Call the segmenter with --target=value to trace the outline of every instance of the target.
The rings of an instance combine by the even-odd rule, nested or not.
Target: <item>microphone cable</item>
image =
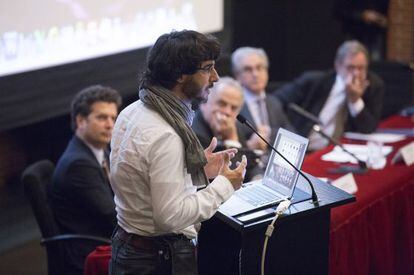
[[[275,228],[274,224],[279,216],[283,214],[286,210],[288,210],[291,204],[291,200],[283,200],[278,206],[275,211],[275,216],[272,220],[270,224],[268,226],[265,232],[265,238],[263,246],[261,261],[261,275],[265,275],[265,262],[267,246],[269,238],[271,237]]]

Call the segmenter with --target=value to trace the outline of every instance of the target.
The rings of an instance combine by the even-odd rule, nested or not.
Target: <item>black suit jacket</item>
[[[80,139],[74,135],[58,162],[54,173],[52,186],[49,187],[49,198],[53,212],[60,228],[61,233],[70,233],[85,234],[105,237],[110,238],[112,232],[116,225],[116,214],[112,191],[104,172],[90,148]],[[64,268],[68,268],[73,274],[81,274],[83,269],[85,257],[96,247],[96,243],[85,241],[65,242],[65,248],[68,266]]]
[[[266,104],[266,108],[268,113],[270,128],[271,126],[271,133],[269,143],[273,145],[278,129],[281,127],[291,131],[295,133],[295,129],[292,126],[284,110],[280,101],[276,98],[270,95],[267,95],[265,100]],[[255,123],[246,103],[245,102],[240,112],[241,116],[242,115],[257,128],[257,126]],[[250,138],[253,133],[254,132],[244,125],[243,124],[242,132],[247,140]]]
[[[318,117],[326,101],[335,82],[336,74],[334,71],[323,72],[317,71],[306,72],[294,81],[283,86],[273,93],[280,100],[286,109],[289,103],[295,103]],[[347,108],[348,113],[344,127],[344,131],[354,131],[364,133],[369,133],[375,130],[381,115],[382,103],[385,88],[383,82],[378,76],[373,73],[368,73],[368,79],[370,84],[364,93],[362,99],[365,105],[364,109],[355,117],[351,117]],[[304,118],[289,110],[288,114],[291,122],[301,135],[308,136],[312,128],[313,124]]]

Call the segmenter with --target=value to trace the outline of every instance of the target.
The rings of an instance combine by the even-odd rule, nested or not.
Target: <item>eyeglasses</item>
[[[206,65],[203,67],[197,67],[196,70],[198,70],[211,74],[215,69],[215,64],[213,63]]]
[[[360,66],[351,64],[348,64],[344,65],[345,69],[349,72],[352,72],[356,70],[358,71],[362,71],[366,72],[368,68],[368,66],[362,65]]]
[[[246,66],[241,68],[241,72],[246,73],[253,73],[254,69],[255,70],[259,72],[261,72],[267,70],[268,67],[264,65],[257,65],[255,66]]]

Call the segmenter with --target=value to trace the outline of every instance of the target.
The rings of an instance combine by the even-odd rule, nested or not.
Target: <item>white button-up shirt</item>
[[[228,179],[223,176],[219,176],[203,190],[197,191],[185,166],[185,154],[183,141],[172,127],[156,112],[145,106],[143,102],[137,101],[123,110],[118,117],[114,127],[111,145],[111,185],[114,192],[118,223],[126,232],[147,236],[152,236],[170,233],[183,234],[190,238],[196,237],[197,233],[194,225],[213,216],[219,206],[234,193],[233,187]]]
[[[345,82],[340,75],[337,75],[335,82],[325,103],[318,117],[321,122],[323,126],[323,130],[327,135],[332,136],[334,133],[336,125],[336,116],[340,108],[342,107],[346,100]],[[318,150],[328,145],[329,142],[318,133],[312,130],[309,136],[309,150]],[[357,116],[361,112],[364,107],[364,103],[362,99],[358,99],[354,104],[347,100],[348,109],[352,117]]]

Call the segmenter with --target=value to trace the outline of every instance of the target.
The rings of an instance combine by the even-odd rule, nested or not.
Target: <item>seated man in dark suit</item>
[[[108,173],[108,154],[106,150],[110,141],[113,127],[121,102],[121,98],[118,92],[108,87],[98,85],[88,87],[77,94],[72,102],[71,111],[72,127],[75,133],[57,164],[53,178],[53,182],[48,193],[52,209],[62,233],[72,233],[99,236],[109,238],[116,225],[116,215],[112,192],[109,182]],[[92,241],[82,241],[66,242],[64,247],[65,251],[66,266],[61,268],[69,274],[83,274],[84,260],[89,253],[94,250],[97,244]]]
[[[200,109],[196,113],[192,126],[196,133],[199,139],[201,144],[204,148],[208,146],[214,136],[218,138],[218,146],[240,148],[246,145],[246,141],[243,135],[240,135],[240,129],[236,117],[239,113],[244,101],[242,89],[239,83],[230,77],[223,77],[210,89],[210,93],[207,102],[200,105]]]
[[[239,113],[244,101],[242,88],[240,84],[231,77],[223,77],[211,88],[207,102],[200,105],[200,109],[196,113],[192,126],[193,129],[199,139],[201,144],[204,148],[208,147],[213,137],[216,137],[218,141],[216,149],[218,151],[230,148],[238,148],[239,152],[236,155],[234,160],[240,160],[243,153],[248,159],[248,163],[246,171],[245,181],[249,181],[252,177],[259,178],[264,173],[263,169],[259,168],[257,164],[258,158],[255,153],[247,148],[247,144],[241,128],[245,127],[236,120],[236,117]]]
[[[372,72],[368,72],[368,52],[362,44],[355,40],[343,43],[336,52],[335,71],[321,72],[307,72],[292,82],[275,91],[274,95],[279,98],[287,109],[288,103],[294,103],[317,116],[323,125],[323,129],[327,134],[336,138],[340,137],[344,131],[354,131],[364,133],[369,133],[375,130],[380,117],[384,92],[384,85],[382,80]],[[329,143],[312,129],[313,123],[292,112],[289,116],[291,121],[301,135],[308,136],[310,140],[309,149],[316,150],[324,147]]]
[[[293,130],[284,111],[280,102],[272,96],[267,96],[265,90],[268,83],[268,68],[269,64],[267,56],[264,50],[259,48],[245,47],[237,49],[232,55],[232,68],[236,79],[240,82],[243,87],[245,102],[240,112],[246,119],[253,123],[257,130],[268,139],[272,145],[279,127],[285,128],[289,130]],[[242,127],[243,133],[247,140],[247,144],[250,149],[260,149],[266,152],[267,145],[255,135],[246,127]]]

